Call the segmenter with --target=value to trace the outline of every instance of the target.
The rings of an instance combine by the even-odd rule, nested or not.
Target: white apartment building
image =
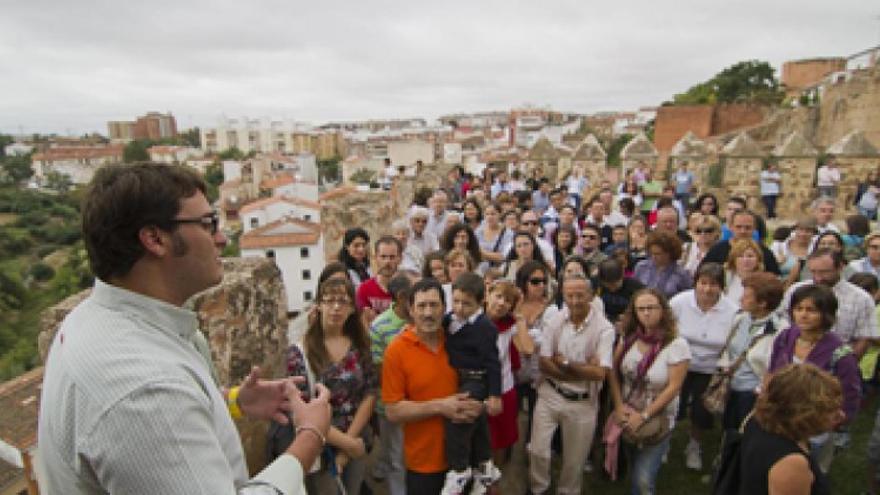
[[[316,201],[293,196],[274,196],[245,204],[239,211],[243,232],[247,233],[253,230],[285,218],[296,218],[306,221],[320,224],[321,205]]]
[[[266,118],[260,119],[250,119],[245,117],[236,119],[220,118],[217,127],[200,129],[200,133],[202,150],[208,153],[214,153],[221,152],[234,147],[246,154],[252,152],[273,152],[290,153],[294,151],[294,134],[315,132],[310,125],[301,122],[272,120]]]
[[[301,313],[315,298],[317,281],[324,264],[324,256],[323,239],[320,224],[291,217],[286,217],[243,234],[239,240],[242,257],[273,257],[281,272],[286,294],[288,312]]]
[[[204,155],[200,149],[186,146],[165,146],[157,145],[149,148],[148,151],[151,161],[172,164],[181,164],[190,159],[200,158]]]
[[[86,184],[91,181],[92,177],[97,169],[104,165],[122,162],[124,145],[110,145],[106,146],[57,147],[33,154],[32,159],[32,168],[35,180],[39,183],[43,183],[50,172],[55,172],[68,176],[72,183],[78,185]]]

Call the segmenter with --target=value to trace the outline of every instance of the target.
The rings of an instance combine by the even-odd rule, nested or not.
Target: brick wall
[[[800,90],[818,83],[822,78],[830,73],[838,71],[842,71],[846,69],[846,59],[842,58],[817,58],[785,62],[782,68],[782,72],[781,83],[786,86],[787,94],[792,95],[799,94]]]
[[[683,135],[691,131],[699,138],[704,138],[712,135],[713,105],[683,105],[681,106],[664,106],[659,108],[655,119],[654,144],[658,151],[662,153],[668,152]]]
[[[766,111],[765,107],[755,105],[733,104],[723,104],[715,106],[713,115],[711,135],[717,135],[722,134],[739,129],[760,124],[764,120]]]

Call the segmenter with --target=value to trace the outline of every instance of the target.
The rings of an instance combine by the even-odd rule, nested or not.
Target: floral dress
[[[330,363],[324,371],[316,376],[316,380],[326,386],[331,391],[330,403],[332,411],[331,424],[342,432],[347,431],[362,401],[369,395],[376,395],[378,387],[378,376],[369,354],[363,355],[356,348],[351,347],[341,360],[335,363]],[[289,376],[308,376],[306,368],[306,361],[299,346],[293,345],[288,349],[287,358],[287,370]]]

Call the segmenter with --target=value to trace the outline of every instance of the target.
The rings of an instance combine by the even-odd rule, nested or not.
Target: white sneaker
[[[471,469],[468,468],[464,471],[453,471],[451,470],[447,472],[444,485],[441,491],[441,495],[463,495],[464,489],[471,477]]]
[[[481,464],[480,468],[474,474],[475,486],[479,484],[484,487],[488,487],[494,484],[500,480],[502,474],[499,468],[494,463],[491,459]]]
[[[690,441],[685,449],[686,461],[686,468],[699,471],[703,468],[702,467],[701,450],[699,444],[693,441]]]

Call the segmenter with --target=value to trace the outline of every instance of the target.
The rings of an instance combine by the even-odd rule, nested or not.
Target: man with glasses
[[[443,487],[448,466],[444,450],[444,418],[461,423],[473,422],[483,410],[483,403],[469,398],[466,393],[457,393],[458,376],[449,363],[443,327],[443,317],[446,306],[443,288],[436,279],[426,278],[415,283],[409,293],[409,310],[412,323],[406,326],[387,348],[382,365],[382,400],[385,404],[387,419],[402,425],[404,460],[406,468],[406,493],[439,495]]]
[[[550,266],[554,266],[555,260],[554,250],[552,245],[540,235],[541,228],[537,214],[532,210],[526,210],[520,216],[519,231],[526,232],[532,235],[535,239],[544,259]],[[509,243],[504,251],[506,257],[513,248],[513,243]]]
[[[581,493],[582,471],[596,429],[599,395],[605,377],[612,364],[612,349],[615,336],[613,326],[599,310],[595,310],[591,304],[594,294],[590,281],[581,275],[571,275],[563,279],[562,292],[566,307],[547,324],[540,351],[539,367],[544,378],[537,391],[538,396],[534,414],[531,440],[529,444],[529,480],[531,493],[545,493],[550,487],[551,442],[555,431],[559,428],[564,439],[562,460],[557,489],[558,493]]]
[[[323,446],[330,422],[329,393],[323,385],[316,386],[316,397],[304,404],[292,380],[261,381],[256,367],[241,386],[224,393],[213,380],[208,356],[202,353],[204,341],[197,329],[197,314],[182,307],[191,296],[221,282],[223,271],[220,254],[227,241],[206,198],[204,181],[186,168],[149,163],[103,167],[95,173],[83,206],[83,236],[96,281],[91,294],[65,318],[50,349],[45,372],[38,432],[47,493],[305,493],[302,480]],[[249,481],[240,440],[230,413],[286,423],[292,411],[297,437],[286,451],[253,479]]]
[[[594,276],[599,263],[607,259],[609,257],[599,249],[602,238],[602,234],[597,226],[590,224],[586,224],[582,229],[580,236],[581,241],[580,244],[582,256],[591,265],[593,273],[588,275]]]

